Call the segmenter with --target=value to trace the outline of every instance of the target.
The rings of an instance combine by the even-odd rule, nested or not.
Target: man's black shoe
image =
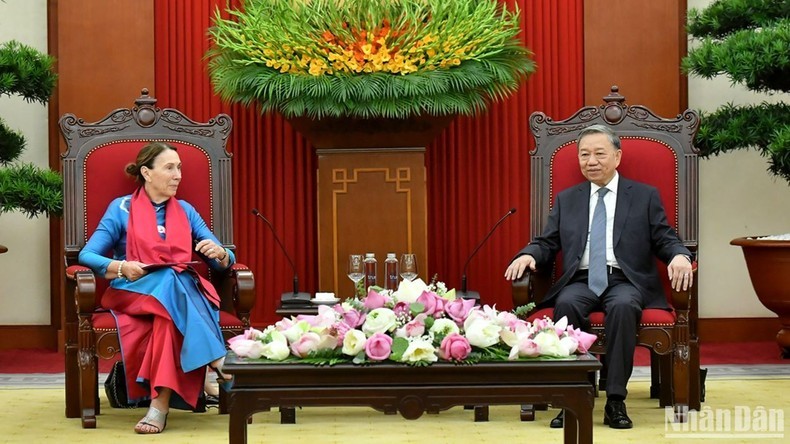
[[[551,420],[550,424],[550,428],[563,428],[564,424],[564,409],[561,409],[559,413],[556,417]]]
[[[604,412],[604,424],[609,426],[610,428],[619,429],[629,429],[633,427],[633,423],[627,414],[624,401],[616,400],[607,400]]]

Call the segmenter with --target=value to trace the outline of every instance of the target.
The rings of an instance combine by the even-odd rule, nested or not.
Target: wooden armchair
[[[134,161],[140,148],[149,141],[166,141],[176,146],[183,165],[183,179],[178,191],[178,198],[188,201],[195,207],[220,241],[227,248],[233,250],[231,158],[225,147],[232,125],[230,117],[222,113],[207,123],[194,122],[177,110],[156,108],[156,101],[145,88],[132,109],[117,109],[98,122],[87,123],[71,114],[62,115],[59,124],[68,149],[62,156],[64,196],[64,256],[66,268],[65,303],[65,361],[66,417],[81,417],[83,428],[96,428],[96,415],[100,413],[98,389],[98,359],[112,359],[120,350],[114,317],[98,303],[108,283],[103,276],[97,276],[89,269],[77,263],[78,255],[91,235],[112,199],[133,191],[137,184],[123,173],[125,165]],[[239,334],[249,327],[249,315],[255,299],[253,274],[246,266],[237,263],[225,273],[212,272],[202,262],[199,271],[212,281],[221,297],[220,326],[226,338]],[[224,397],[221,393],[220,411],[225,412]]]
[[[602,105],[584,107],[566,120],[555,121],[541,112],[532,113],[529,122],[537,145],[531,152],[531,238],[539,235],[549,214],[550,204],[561,190],[585,180],[579,169],[575,139],[581,129],[593,124],[609,125],[621,139],[623,154],[618,170],[622,176],[658,187],[668,218],[688,248],[696,255],[698,243],[698,167],[697,152],[692,143],[699,124],[697,113],[689,109],[672,119],[658,117],[646,107],[627,104],[614,85]],[[665,273],[661,273],[665,278],[667,301],[672,310],[644,309],[639,329],[637,344],[651,349],[651,398],[659,398],[661,407],[672,405],[680,421],[688,409],[699,410],[701,398],[699,354],[697,279],[690,291],[678,292],[672,291]],[[513,286],[514,306],[541,301],[561,267],[556,263],[554,269],[528,274]],[[604,312],[593,312],[590,319],[592,328],[599,338],[591,351],[595,355],[605,353]],[[554,309],[546,308],[530,314],[531,319],[552,315]],[[528,420],[534,417],[534,410],[527,408],[522,411],[522,419]],[[601,373],[601,386],[605,386],[605,366]],[[659,262],[659,271],[667,266]]]

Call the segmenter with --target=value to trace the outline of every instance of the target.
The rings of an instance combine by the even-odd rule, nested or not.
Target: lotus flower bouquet
[[[574,328],[564,318],[555,323],[546,318],[529,322],[520,318],[533,307],[523,306],[511,311],[499,311],[489,306],[476,306],[474,301],[459,298],[441,282],[426,283],[419,279],[413,281],[403,280],[396,291],[371,287],[364,298],[353,298],[331,307],[319,306],[318,315],[301,315],[284,319],[262,330],[250,329],[228,341],[231,349],[237,356],[253,360],[300,362],[318,365],[331,365],[344,362],[359,364],[390,361],[419,366],[441,361],[470,364],[482,361],[497,361],[539,358],[565,358],[578,353],[585,353],[595,340],[596,336]]]

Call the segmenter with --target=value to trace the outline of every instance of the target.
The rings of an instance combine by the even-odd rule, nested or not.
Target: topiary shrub
[[[17,162],[25,148],[26,142],[22,134],[11,129],[0,118],[0,212],[20,211],[32,218],[41,214],[60,215],[63,208],[62,179],[56,171],[40,168],[32,164]],[[53,91],[57,78],[53,70],[54,59],[48,55],[14,40],[0,45],[0,95],[19,95],[29,102],[36,102],[46,105]]]
[[[701,11],[694,9],[690,11],[687,26],[689,34],[701,40],[701,44],[690,51],[681,64],[686,72],[707,79],[723,74],[728,76],[733,84],[741,83],[752,91],[769,93],[790,92],[790,0],[717,0]],[[704,157],[716,155],[738,149],[756,148],[769,159],[769,172],[790,182],[790,104],[779,102],[745,106],[725,105],[712,113],[701,113],[701,124],[695,143]]]

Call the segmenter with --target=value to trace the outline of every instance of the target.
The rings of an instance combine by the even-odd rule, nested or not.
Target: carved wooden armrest
[[[513,280],[511,289],[512,293],[513,306],[516,307],[526,305],[531,302],[533,297],[532,286],[532,277],[533,273],[529,270],[526,270],[521,278]]]
[[[221,290],[223,303],[223,309],[232,312],[236,312],[245,321],[249,321],[249,314],[255,303],[254,278],[252,271],[246,265],[237,263],[229,269]],[[229,302],[231,306],[224,306]]]
[[[67,287],[73,290],[76,305],[78,313],[93,313],[96,309],[96,278],[92,270],[81,265],[73,265],[66,268]]]
[[[676,291],[671,288],[671,296],[673,308],[677,311],[682,311],[695,310],[697,306],[697,289],[698,285],[697,272],[697,265],[695,261],[692,268],[693,280],[693,286],[685,291]]]
[[[548,292],[552,284],[552,278],[550,273],[542,272],[540,270],[533,272],[527,268],[521,278],[512,282],[512,294],[514,307],[518,307],[530,303],[540,304]]]

